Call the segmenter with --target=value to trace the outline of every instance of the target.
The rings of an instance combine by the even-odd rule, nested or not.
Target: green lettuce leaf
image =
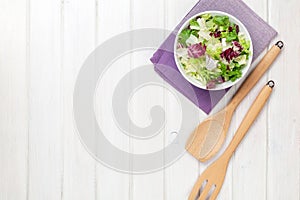
[[[186,29],[182,30],[183,31],[179,34],[178,39],[179,43],[180,43],[184,46],[186,46],[186,40],[190,37],[191,33],[191,30],[189,29]]]
[[[192,19],[190,22],[190,28],[196,30],[200,30],[200,26],[196,19]]]
[[[208,20],[212,18],[211,14],[208,13],[206,14],[201,15],[201,19],[202,18],[206,20]]]
[[[214,23],[220,26],[229,26],[230,24],[229,17],[227,16],[214,16],[213,19]]]
[[[221,41],[218,39],[213,37],[205,44],[207,45],[206,52],[210,57],[216,60],[219,60],[220,58],[220,54],[222,53],[223,49]]]
[[[250,51],[250,41],[246,39],[245,35],[243,34],[239,34],[238,38],[239,40],[239,42],[243,48],[242,54],[246,55],[247,56],[247,60],[251,52]]]

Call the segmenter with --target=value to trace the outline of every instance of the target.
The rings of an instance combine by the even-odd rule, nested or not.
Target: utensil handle
[[[251,73],[239,89],[238,91],[233,98],[228,107],[235,111],[236,108],[249,92],[256,84],[271,65],[275,60],[278,56],[283,46],[283,42],[282,41],[278,41],[267,53],[256,67]]]
[[[253,123],[264,106],[269,98],[271,93],[274,86],[275,85],[273,81],[269,81],[267,84],[261,91],[257,97],[248,111],[242,122],[239,127],[231,142],[224,153],[224,156],[228,158],[229,159],[240,143]]]

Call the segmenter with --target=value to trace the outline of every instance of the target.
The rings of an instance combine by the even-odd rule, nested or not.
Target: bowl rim
[[[223,90],[231,87],[238,83],[247,75],[249,70],[252,63],[253,55],[253,45],[251,36],[244,24],[238,19],[232,15],[228,13],[221,11],[214,10],[210,10],[208,11],[200,12],[192,16],[185,21],[180,28],[176,34],[176,35],[174,43],[174,57],[176,65],[182,76],[190,83],[198,88],[205,89],[203,90],[214,91]],[[226,85],[222,84],[218,84],[219,87],[214,88],[210,89],[207,89],[206,84],[205,86],[195,79],[187,75],[183,69],[182,66],[177,57],[176,51],[177,47],[179,34],[181,33],[184,28],[186,28],[190,21],[191,20],[199,16],[204,14],[208,14],[219,15],[224,15],[229,17],[229,19],[232,19],[237,22],[238,25],[243,28],[242,29],[247,38],[250,40],[250,51],[251,53],[247,62],[247,65],[243,68],[242,73],[243,73],[241,77],[237,79],[234,82],[228,81],[224,83],[228,83]]]

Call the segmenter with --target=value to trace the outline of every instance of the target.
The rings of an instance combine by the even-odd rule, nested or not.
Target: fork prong
[[[201,193],[199,198],[197,199],[200,200],[205,200],[207,197],[210,190],[212,186],[212,184],[208,181],[202,193]]]
[[[204,181],[206,181],[204,177],[205,176],[199,176],[199,177],[192,190],[190,194],[188,199],[191,200],[195,200],[199,193],[199,191]]]
[[[220,191],[221,187],[216,186],[212,194],[209,199],[210,200],[215,200],[217,197]]]

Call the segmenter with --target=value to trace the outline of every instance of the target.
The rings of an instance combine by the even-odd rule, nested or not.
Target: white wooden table
[[[157,172],[144,175],[136,175],[119,173],[106,167],[95,161],[82,145],[77,134],[73,120],[72,99],[74,84],[78,72],[85,59],[95,47],[114,35],[127,31],[140,28],[158,28],[173,29],[194,4],[195,0],[28,0],[0,0],[0,183],[0,200],[56,200],[60,199],[77,200],[90,200],[94,199],[109,200],[186,200],[197,177],[208,164],[200,164],[193,158],[187,154],[171,166]],[[235,114],[228,138],[228,143],[248,108],[264,83],[269,79],[276,81],[276,88],[269,103],[264,109],[230,163],[223,188],[218,199],[223,200],[299,200],[300,174],[300,65],[300,43],[298,39],[300,31],[300,2],[296,0],[246,0],[247,4],[280,33],[277,39],[283,40],[286,46],[283,53],[268,73],[242,103]],[[141,101],[141,96],[134,98],[132,119],[141,126],[149,123],[148,112],[152,100],[165,106],[170,129],[178,123],[176,116],[178,106],[166,91],[151,89],[142,95],[151,95],[149,102]],[[167,129],[159,136],[146,144],[129,138],[119,136],[117,132],[109,136],[113,143],[132,152],[143,152],[154,151],[162,147],[169,136]],[[149,63],[148,59],[153,51],[145,51],[114,65],[124,66],[123,71],[117,72],[116,77],[142,63]],[[106,129],[115,132],[115,126],[109,122],[111,112],[99,113],[100,119],[107,120]],[[102,95],[112,90],[108,81]]]

